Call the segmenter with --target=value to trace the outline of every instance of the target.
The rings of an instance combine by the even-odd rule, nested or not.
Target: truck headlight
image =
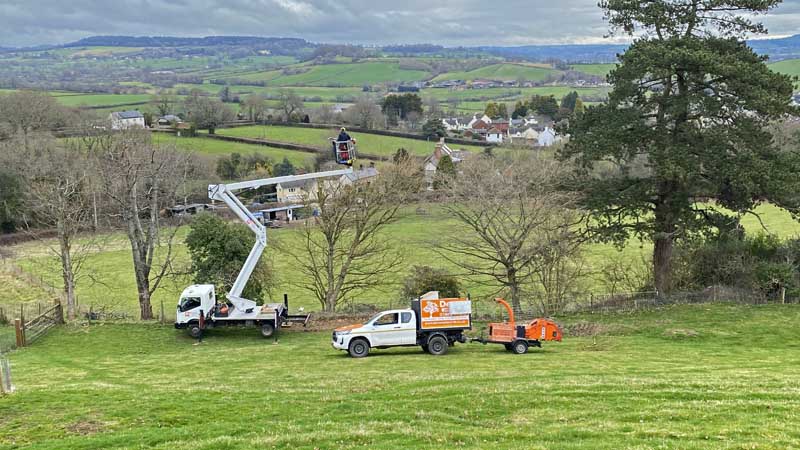
[[[349,330],[347,331],[337,332],[336,331],[337,335],[342,336],[351,334],[351,331]]]

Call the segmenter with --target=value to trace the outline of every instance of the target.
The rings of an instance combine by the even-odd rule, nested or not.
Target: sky
[[[66,43],[94,35],[177,36],[239,35],[303,38],[313,42],[370,44],[431,43],[448,46],[550,44],[611,42],[620,38],[604,39],[608,29],[596,0],[405,0],[0,0],[0,46],[13,47]],[[770,36],[786,36],[800,33],[800,0],[785,0],[780,6],[762,19],[770,31]]]

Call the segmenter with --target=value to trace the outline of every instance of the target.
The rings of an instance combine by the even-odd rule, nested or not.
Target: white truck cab
[[[387,348],[401,346],[421,346],[423,350],[435,355],[442,355],[456,342],[467,342],[462,332],[471,328],[471,302],[468,298],[438,299],[438,292],[431,292],[420,298],[412,301],[412,308],[382,311],[363,323],[337,328],[332,335],[332,345],[335,349],[347,351],[353,357],[362,357],[367,356],[371,348]]]
[[[223,326],[255,326],[260,328],[262,336],[270,337],[283,322],[296,321],[301,316],[288,316],[288,304],[284,303],[264,304],[266,305],[245,304],[246,309],[236,307],[236,304],[229,301],[218,303],[215,293],[215,286],[208,284],[188,286],[181,294],[177,308],[175,328],[180,329],[188,329],[192,337],[199,338],[205,329]],[[301,317],[307,322],[309,316],[305,315]]]

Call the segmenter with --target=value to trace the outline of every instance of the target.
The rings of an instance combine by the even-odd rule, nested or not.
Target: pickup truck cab
[[[375,315],[363,323],[337,328],[332,335],[332,346],[336,349],[347,351],[351,356],[357,358],[367,356],[372,348],[380,349],[403,346],[419,346],[425,351],[435,355],[442,355],[456,342],[467,342],[463,332],[471,328],[471,301],[467,298],[439,299],[435,291],[412,301],[412,308],[383,311]]]

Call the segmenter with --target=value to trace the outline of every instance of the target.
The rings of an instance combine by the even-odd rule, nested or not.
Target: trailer
[[[346,351],[354,358],[366,357],[372,349],[381,349],[406,346],[419,346],[424,351],[434,355],[443,355],[457,342],[466,343],[467,339],[463,332],[472,328],[472,313],[471,300],[467,298],[439,298],[438,292],[430,292],[421,297],[411,301],[411,308],[394,310],[382,311],[363,323],[338,328],[333,331],[331,344],[333,348]]]
[[[530,346],[541,347],[542,341],[562,341],[562,330],[555,322],[542,318],[535,319],[526,325],[516,325],[513,309],[502,297],[494,300],[506,308],[509,318],[508,322],[494,323],[489,324],[489,334],[488,338],[481,337],[472,339],[473,342],[500,344],[504,345],[507,350],[517,354],[526,354]]]

